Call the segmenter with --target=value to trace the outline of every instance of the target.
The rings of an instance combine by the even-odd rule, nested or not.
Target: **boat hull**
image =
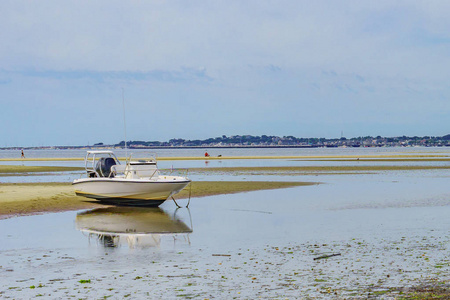
[[[157,181],[151,180],[133,180],[117,178],[87,178],[75,180],[73,183],[76,195],[98,200],[104,202],[115,204],[124,205],[154,206],[158,206],[171,196],[175,195],[190,183],[190,180]]]

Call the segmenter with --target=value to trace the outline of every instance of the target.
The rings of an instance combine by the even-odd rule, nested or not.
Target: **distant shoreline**
[[[371,159],[378,161],[384,160],[407,161],[417,160],[424,161],[445,161],[450,159],[448,154],[380,154],[378,155],[292,155],[282,156],[278,155],[264,156],[211,156],[207,157],[201,156],[195,157],[189,156],[191,157],[158,157],[158,161],[197,160],[242,160],[265,159],[263,160],[272,159],[288,159],[311,160],[317,161],[324,160],[356,160],[361,161]],[[84,161],[85,157],[34,157],[32,158],[28,157],[26,158],[0,158],[0,162],[5,161],[23,161],[21,162],[30,161]],[[119,160],[126,160],[126,157],[118,157]]]
[[[443,148],[450,147],[450,143],[446,145],[432,146],[413,145],[411,146],[404,146],[396,145],[392,146],[388,145],[358,146],[340,146],[330,145],[326,146],[316,145],[267,145],[245,145],[239,146],[233,145],[219,146],[215,145],[191,146],[158,146],[140,147],[130,146],[126,149],[132,150],[136,150],[143,149],[141,150],[156,149],[275,149],[279,148],[292,149],[296,148],[305,149],[328,148],[400,148]],[[39,150],[92,150],[125,149],[124,147],[119,147],[115,145],[106,145],[102,146],[54,146],[32,147],[6,147],[0,148],[0,150]]]
[[[264,135],[260,136],[244,135],[224,136],[199,140],[201,139],[190,140],[179,138],[166,141],[145,141],[137,140],[123,141],[113,144],[105,144],[101,142],[90,145],[68,146],[70,145],[27,147],[20,146],[8,147],[0,147],[0,150],[35,149],[74,149],[111,148],[120,148],[139,149],[187,149],[210,148],[327,148],[350,147],[413,147],[417,146],[428,147],[450,147],[450,134],[442,136],[415,136],[411,137],[405,136],[390,137],[372,136],[364,136],[348,138],[341,136],[341,138],[300,138],[292,136],[270,136]]]
[[[140,149],[205,149],[205,148],[209,149],[218,148],[218,149],[225,148],[327,148],[322,146],[314,146],[292,145],[283,145],[277,146],[273,145],[269,146],[262,146],[254,145],[244,146],[246,145],[238,146],[231,145],[229,146],[210,146],[204,145],[206,146],[156,146],[140,147],[128,146],[127,149],[133,149],[131,150]],[[115,145],[104,145],[100,146],[61,146],[27,147],[6,147],[0,148],[0,150],[22,150],[20,149],[29,150],[74,150],[97,149],[124,149],[126,148]]]

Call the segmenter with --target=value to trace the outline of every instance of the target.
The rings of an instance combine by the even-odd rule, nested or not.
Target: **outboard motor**
[[[111,157],[103,157],[99,159],[96,165],[96,172],[102,177],[113,177],[111,173],[111,167],[115,165],[116,165],[116,161]]]

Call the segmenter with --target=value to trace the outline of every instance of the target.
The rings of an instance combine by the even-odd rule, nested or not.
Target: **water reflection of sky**
[[[203,157],[206,150],[211,156],[215,157],[219,155],[228,156],[304,156],[327,155],[370,155],[425,154],[442,154],[449,155],[450,151],[449,147],[381,147],[379,148],[313,148],[311,149],[299,148],[227,148],[169,149],[142,149],[144,150],[132,149],[126,151],[122,149],[113,149],[118,157],[125,157],[125,153],[132,154],[136,157],[146,157],[148,153],[156,153],[160,157]],[[25,154],[27,158],[83,158],[86,154],[86,150],[25,150]],[[21,153],[20,150],[0,150],[0,158],[20,158]]]
[[[158,166],[161,168],[205,168],[228,167],[259,167],[266,166],[270,167],[285,166],[363,166],[382,165],[393,166],[401,164],[410,166],[419,165],[429,166],[448,165],[448,161],[378,161],[350,160],[346,161],[332,160],[323,161],[317,160],[283,159],[225,159],[223,160],[162,160],[158,161]],[[0,164],[5,165],[39,166],[58,166],[79,167],[84,168],[84,161],[2,161]]]
[[[448,230],[450,224],[446,214],[450,213],[448,203],[448,175],[436,172],[429,176],[415,176],[408,172],[396,172],[398,173],[336,176],[298,176],[293,178],[305,181],[321,181],[325,184],[312,186],[224,195],[192,199],[190,207],[191,216],[180,210],[178,215],[184,223],[189,224],[191,217],[194,230],[190,238],[193,245],[197,247],[235,247],[250,246],[255,243],[271,243],[320,239],[359,237],[380,234],[406,234],[410,228],[427,231],[430,227],[436,230]],[[83,249],[88,245],[88,240],[80,237],[80,233],[74,226],[76,212],[67,212],[9,219],[0,221],[0,250],[31,247],[63,247]],[[172,201],[167,201],[160,207],[169,215],[173,214],[176,208]],[[284,180],[294,180],[290,177],[272,176],[269,179]],[[180,200],[181,205],[186,204],[187,200]],[[177,247],[171,244],[169,248]]]
[[[313,174],[306,172],[308,174],[291,174],[287,172],[267,175],[268,174],[257,175],[259,174],[245,173],[246,174],[232,172],[228,173],[215,173],[211,174],[207,172],[198,173],[194,172],[188,172],[188,177],[194,181],[240,181],[244,180],[249,181],[297,181],[320,182],[347,181],[362,178],[368,179],[373,178],[378,174],[383,174],[383,178],[394,181],[398,179],[398,176],[409,177],[413,178],[418,176],[422,177],[437,178],[450,178],[450,172],[447,170],[414,170],[412,171],[373,171],[351,172],[348,174],[337,174],[339,175],[317,173]],[[16,176],[0,177],[0,182],[7,183],[47,182],[65,182],[70,183],[74,180],[85,176],[84,170],[79,172],[68,172],[46,173],[35,176],[31,175],[23,176]]]
[[[310,161],[302,159],[243,159],[217,160],[160,160],[157,165],[162,169],[183,169],[229,167],[259,167],[266,166],[270,167],[285,166],[371,166],[375,165],[392,166],[400,165],[413,166],[437,166],[448,165],[448,161],[365,161],[359,160],[341,161],[337,160],[333,161]],[[213,149],[209,150],[212,156],[217,156],[219,152],[229,156],[272,156],[295,155],[299,156],[330,155],[407,155],[421,154],[426,155],[432,154],[441,155],[450,155],[450,149],[445,147],[427,148],[415,147],[413,148],[325,148],[303,149],[276,149],[272,148],[266,149],[257,148],[251,149]],[[62,172],[23,176],[0,177],[0,182],[70,182],[84,175],[83,171]],[[86,150],[29,150],[27,157],[48,157],[81,158],[85,156]],[[84,161],[4,161],[0,164],[7,165],[42,166],[59,166],[84,167]],[[242,176],[192,174],[188,175],[194,180],[237,180],[253,178],[252,180],[277,180],[276,176],[255,176],[246,174]],[[195,149],[156,149],[159,156],[163,157],[184,156],[203,156],[203,150]],[[13,158],[17,156],[17,151],[9,150],[1,150],[0,157]],[[136,158],[148,156],[149,150],[129,150]],[[125,156],[125,150],[117,149],[116,151],[117,156]],[[298,180],[298,178],[292,178],[289,180]]]

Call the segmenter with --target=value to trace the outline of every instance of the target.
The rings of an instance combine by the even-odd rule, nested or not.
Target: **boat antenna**
[[[123,112],[124,128],[125,144],[125,155],[126,159],[128,157],[127,152],[127,145],[126,128],[126,122],[125,107],[124,92],[124,88],[122,88],[122,92],[123,108]]]

